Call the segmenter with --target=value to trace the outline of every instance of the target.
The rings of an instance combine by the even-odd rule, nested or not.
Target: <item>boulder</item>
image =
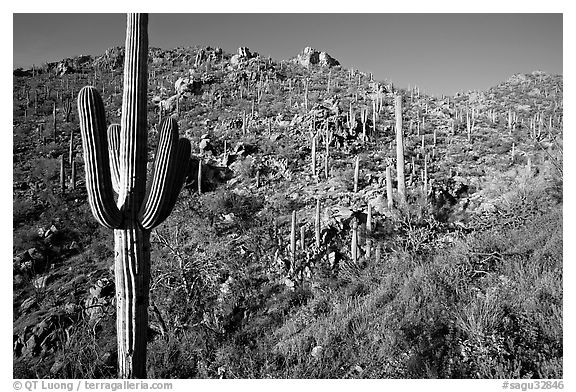
[[[199,144],[199,149],[201,154],[213,153],[213,147],[209,138],[207,136],[205,139],[203,136]]]
[[[32,70],[30,69],[25,70],[22,68],[17,68],[13,70],[13,76],[18,77],[31,77],[32,75]]]
[[[166,113],[171,113],[175,111],[176,111],[177,105],[177,100],[179,99],[179,95],[177,94],[165,99],[160,101],[158,104],[164,111]]]
[[[320,358],[321,355],[323,350],[323,346],[319,345],[314,347],[311,352],[311,356],[316,359]]]
[[[175,83],[175,90],[177,94],[185,95],[186,94],[192,94],[196,95],[201,93],[202,82],[191,77],[179,77]]]

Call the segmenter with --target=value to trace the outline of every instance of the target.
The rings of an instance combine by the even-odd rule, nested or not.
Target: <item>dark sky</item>
[[[293,57],[305,47],[310,46],[327,52],[340,61],[345,68],[351,67],[374,74],[377,80],[389,79],[399,86],[418,85],[426,92],[437,95],[490,87],[514,74],[540,70],[555,74],[562,74],[562,42],[563,14],[380,14],[151,14],[149,20],[150,45],[163,48],[201,45],[220,46],[226,51],[234,53],[239,46],[246,46],[255,51],[278,60]],[[13,67],[29,66],[81,54],[102,54],[106,48],[124,44],[125,14],[14,14],[14,48]]]

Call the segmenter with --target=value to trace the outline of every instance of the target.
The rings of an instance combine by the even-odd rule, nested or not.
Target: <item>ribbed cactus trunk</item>
[[[405,183],[404,162],[404,147],[403,143],[402,120],[402,99],[401,95],[396,95],[395,100],[396,131],[396,143],[397,165],[397,183],[399,198],[401,203],[405,203],[406,201]]]
[[[118,364],[120,378],[146,378],[146,362],[150,269],[150,252],[149,231],[143,230],[136,220],[128,220],[125,228],[114,230],[116,260],[115,265],[116,298],[117,320]]]
[[[129,15],[128,20],[126,43],[126,54],[124,68],[124,85],[120,137],[120,189],[118,202],[125,220],[124,227],[114,230],[116,259],[115,263],[118,358],[120,378],[144,378],[146,374],[146,356],[150,269],[150,253],[149,232],[143,230],[137,219],[139,210],[144,199],[146,187],[147,143],[146,117],[147,113],[147,55],[148,48],[147,25],[147,16]]]
[[[129,14],[127,20],[126,52],[124,70],[124,86],[121,125],[111,125],[106,133],[106,123],[103,100],[94,87],[85,87],[79,92],[78,105],[84,155],[87,193],[92,212],[98,222],[108,228],[114,229],[118,359],[118,376],[122,378],[145,378],[150,274],[150,231],[164,220],[170,214],[182,185],[190,156],[190,143],[185,139],[178,140],[177,123],[172,119],[166,119],[161,125],[151,185],[146,192],[147,158],[147,63],[148,48],[147,27],[148,18],[146,14]],[[118,194],[117,203],[114,197],[114,191]]]

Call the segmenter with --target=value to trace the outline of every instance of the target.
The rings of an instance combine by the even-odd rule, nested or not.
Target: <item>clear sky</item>
[[[387,79],[399,86],[418,85],[426,92],[437,95],[477,89],[485,89],[507,79],[512,74],[540,70],[554,74],[562,74],[562,60],[563,18],[561,14],[288,14],[151,14],[149,18],[149,31],[150,45],[167,49],[179,46],[209,45],[222,47],[226,52],[235,52],[239,46],[246,46],[262,55],[271,57],[277,60],[291,58],[308,45],[327,52],[340,61],[342,65],[373,73],[377,80]],[[24,67],[82,54],[101,55],[108,47],[124,45],[125,32],[125,14],[13,14],[13,67]]]

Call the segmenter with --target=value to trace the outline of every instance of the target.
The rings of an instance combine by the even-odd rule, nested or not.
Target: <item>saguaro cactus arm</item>
[[[185,138],[180,138],[178,144],[178,150],[176,160],[179,163],[176,168],[175,180],[172,184],[171,197],[173,198],[167,203],[173,207],[186,179],[187,171],[191,154],[191,145],[189,140]]]
[[[82,137],[86,178],[86,185],[90,207],[95,218],[101,225],[111,229],[119,228],[122,222],[122,216],[114,201],[108,153],[104,105],[100,95],[94,87],[86,86],[80,92],[78,98],[78,108],[80,115],[80,128]]]
[[[111,124],[108,128],[107,137],[108,135],[108,149],[110,165],[112,185],[115,192],[119,194],[120,182],[120,130],[121,128],[119,124]]]
[[[183,171],[179,171],[177,167],[188,167],[188,162],[186,158],[182,161],[178,161],[178,150],[179,146],[178,135],[178,127],[176,122],[172,117],[164,120],[161,126],[159,141],[155,158],[153,179],[140,212],[140,219],[142,226],[146,229],[152,229],[163,221],[170,213],[177,198],[172,197],[174,190],[174,185],[182,182]],[[176,178],[178,174],[181,178]]]

